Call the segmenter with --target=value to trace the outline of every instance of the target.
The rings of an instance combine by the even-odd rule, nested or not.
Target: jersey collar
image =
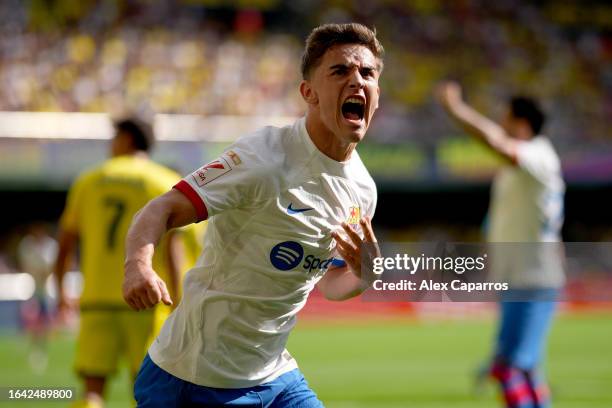
[[[298,133],[302,143],[305,147],[309,157],[314,158],[314,160],[322,165],[326,172],[341,176],[347,176],[348,170],[358,158],[357,150],[353,151],[349,160],[342,162],[337,161],[329,157],[319,150],[314,143],[308,133],[305,124],[307,118],[303,117],[296,122],[297,132]]]

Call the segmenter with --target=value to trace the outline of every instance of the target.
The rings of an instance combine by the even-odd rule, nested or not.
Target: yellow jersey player
[[[66,207],[60,221],[59,250],[55,271],[59,285],[59,312],[61,317],[68,309],[68,303],[62,288],[62,279],[79,242],[80,266],[84,283],[80,304],[80,322],[75,367],[85,384],[85,397],[77,406],[102,407],[106,379],[116,371],[119,358],[124,355],[134,378],[148,346],[171,311],[171,305],[161,305],[149,312],[134,312],[123,302],[121,290],[125,252],[124,240],[132,218],[148,201],[165,192],[181,179],[175,172],[150,160],[147,153],[154,142],[149,125],[134,119],[116,122],[116,132],[111,144],[111,158],[79,176],[69,191]],[[183,228],[160,242],[162,250],[157,252],[153,262],[154,267],[165,275],[169,291],[175,300],[180,298],[180,271],[185,269],[184,259],[193,260],[188,250],[184,251],[183,247],[193,246],[195,230]]]

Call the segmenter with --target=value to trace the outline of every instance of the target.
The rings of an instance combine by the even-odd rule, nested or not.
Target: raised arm
[[[152,268],[152,260],[155,246],[168,230],[186,225],[197,221],[196,211],[191,202],[180,192],[174,189],[149,202],[145,207],[136,214],[128,231],[126,243],[125,275],[123,285],[123,297],[130,307],[136,310],[141,310],[152,307],[161,301],[168,305],[172,305],[172,301],[165,283]]]
[[[462,96],[461,88],[456,82],[445,82],[438,87],[437,92],[438,98],[445,109],[453,119],[457,121],[465,130],[475,137],[481,140],[495,152],[514,164],[517,162],[517,141],[511,138],[501,126],[478,112],[469,105],[463,101]]]

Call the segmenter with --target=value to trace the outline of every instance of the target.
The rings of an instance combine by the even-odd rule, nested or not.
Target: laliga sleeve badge
[[[220,157],[220,158],[209,163],[203,166],[199,169],[192,173],[192,176],[198,185],[198,186],[202,187],[210,182],[215,179],[231,171],[231,167],[224,157]]]

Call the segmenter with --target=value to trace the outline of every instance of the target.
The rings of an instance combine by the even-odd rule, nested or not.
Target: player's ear
[[[307,104],[314,104],[318,103],[318,97],[309,80],[302,80],[299,87],[300,93]]]

